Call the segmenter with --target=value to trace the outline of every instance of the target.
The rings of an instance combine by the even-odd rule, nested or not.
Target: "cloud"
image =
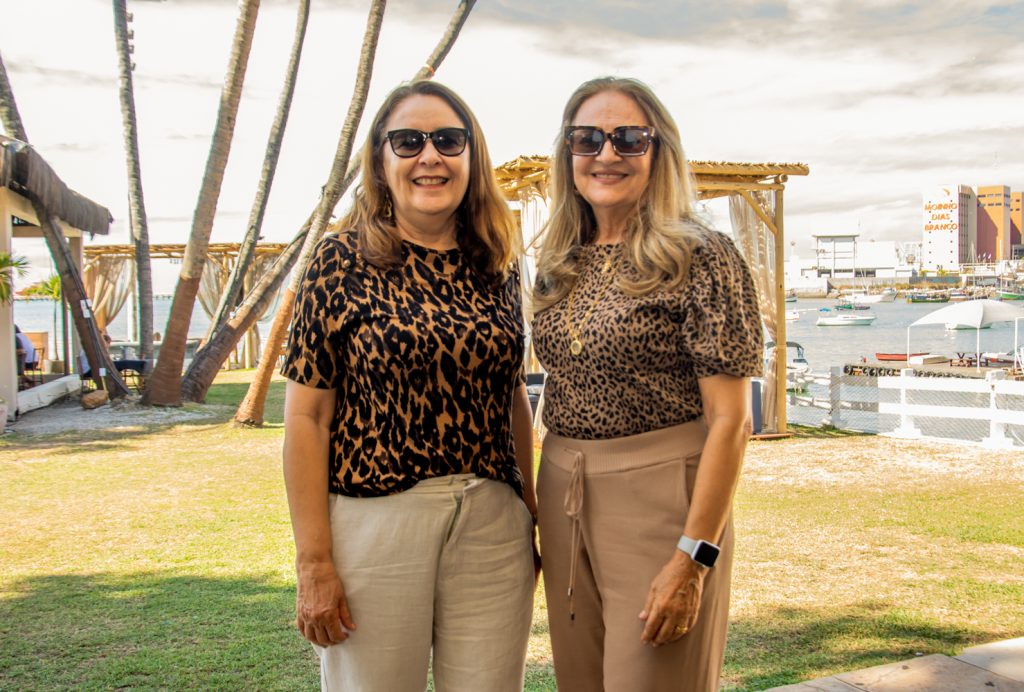
[[[969,174],[980,169],[991,170],[994,162],[990,159],[994,155],[1006,162],[1024,162],[1024,126],[1013,126],[976,129],[968,128],[914,136],[877,136],[868,141],[860,138],[837,144],[828,152],[830,163],[834,168],[854,174],[875,174],[894,171],[933,171],[938,170],[959,171]]]

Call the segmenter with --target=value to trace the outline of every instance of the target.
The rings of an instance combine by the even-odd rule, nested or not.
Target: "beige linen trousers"
[[[354,498],[331,494],[329,504],[335,565],[342,580],[356,628],[347,641],[325,648],[314,646],[320,656],[322,689],[332,692],[423,692],[430,666],[437,692],[518,692],[522,691],[527,641],[531,623],[535,580],[531,545],[532,517],[522,500],[507,483],[462,474],[424,480],[408,491],[382,497]]]

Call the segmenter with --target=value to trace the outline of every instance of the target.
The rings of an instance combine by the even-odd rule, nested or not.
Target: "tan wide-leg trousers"
[[[549,432],[545,438],[538,482],[540,540],[556,678],[560,692],[712,692],[717,690],[726,641],[733,542],[731,517],[719,542],[723,552],[705,580],[699,619],[694,629],[675,642],[655,648],[640,642],[644,622],[639,619],[653,578],[672,556],[684,526],[706,432],[702,420],[634,436],[602,441],[571,440]]]
[[[330,510],[335,564],[345,587],[356,629],[347,641],[326,648],[316,647],[321,663],[321,684],[323,690],[351,692],[423,692],[431,656],[435,688],[439,692],[522,691],[526,649],[532,617],[534,574],[531,545],[532,519],[524,503],[507,484],[466,474],[425,480],[406,492],[379,498],[355,498],[331,495]]]

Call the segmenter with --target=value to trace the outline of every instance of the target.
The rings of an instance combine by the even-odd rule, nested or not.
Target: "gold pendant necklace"
[[[615,280],[617,274],[618,256],[617,254],[613,263],[613,256],[606,257],[600,273],[609,275],[598,293],[594,297],[589,307],[577,326],[574,328],[572,318],[575,294],[580,281],[579,276],[569,295],[566,316],[566,325],[570,338],[569,353],[574,356],[579,356],[583,351],[583,343],[581,339],[582,332],[593,311]]]

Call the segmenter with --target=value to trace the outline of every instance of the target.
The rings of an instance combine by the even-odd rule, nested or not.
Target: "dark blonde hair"
[[[355,191],[352,208],[336,227],[356,230],[360,250],[367,261],[376,266],[393,266],[401,261],[401,241],[391,211],[390,197],[382,161],[386,122],[397,106],[413,95],[435,96],[449,105],[469,132],[469,183],[465,196],[456,211],[456,240],[460,249],[471,265],[488,283],[496,284],[505,278],[512,263],[522,250],[519,229],[496,183],[484,136],[474,115],[462,99],[449,88],[435,81],[423,80],[401,85],[388,94],[372,121],[370,134],[360,154],[361,180]]]
[[[619,275],[618,286],[626,295],[643,295],[659,289],[675,290],[686,281],[694,235],[706,226],[694,213],[695,189],[681,144],[678,129],[668,110],[647,85],[632,78],[601,77],[583,83],[570,97],[565,107],[551,165],[550,187],[552,213],[542,233],[541,246],[537,255],[538,290],[533,294],[533,310],[540,311],[563,299],[571,290],[578,276],[577,261],[580,246],[593,241],[597,230],[595,217],[590,204],[577,193],[573,177],[572,155],[562,134],[585,101],[603,92],[619,92],[634,100],[656,131],[651,150],[652,161],[649,182],[627,227],[624,240],[625,255],[634,270],[633,277]]]

